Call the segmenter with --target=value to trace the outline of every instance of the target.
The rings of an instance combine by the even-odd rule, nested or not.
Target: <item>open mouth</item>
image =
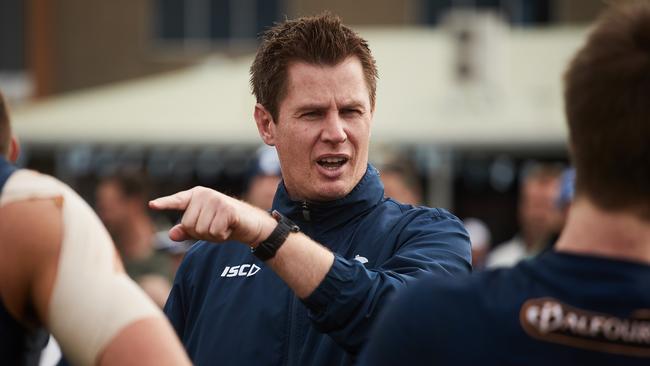
[[[318,164],[326,169],[331,170],[335,170],[341,167],[347,163],[349,159],[345,157],[326,157],[328,158],[324,158],[317,160]]]

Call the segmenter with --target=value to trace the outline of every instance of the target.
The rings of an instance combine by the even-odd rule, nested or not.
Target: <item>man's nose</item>
[[[321,134],[321,139],[325,142],[336,144],[344,143],[347,139],[347,134],[345,130],[345,121],[336,113],[331,113],[325,120],[323,130]]]

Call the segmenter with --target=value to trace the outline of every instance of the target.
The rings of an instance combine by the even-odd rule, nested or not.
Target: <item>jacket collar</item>
[[[274,198],[273,208],[297,223],[307,223],[317,225],[324,229],[330,228],[347,222],[356,216],[374,207],[383,199],[384,193],[384,188],[379,176],[379,172],[369,163],[366,172],[362,178],[352,191],[346,196],[336,200],[325,202],[293,201],[290,198],[283,181],[279,184],[278,189]]]

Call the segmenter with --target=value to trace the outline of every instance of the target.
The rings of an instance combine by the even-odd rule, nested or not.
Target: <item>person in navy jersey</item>
[[[361,359],[362,365],[642,365],[650,365],[650,102],[650,1],[618,3],[601,17],[582,48],[573,59],[565,76],[565,103],[571,156],[575,169],[575,198],[569,209],[568,220],[554,250],[509,269],[494,270],[451,281],[423,281],[408,289],[393,303],[380,320]]]
[[[377,170],[367,163],[370,131],[374,114],[377,71],[367,43],[332,14],[283,21],[265,33],[251,70],[253,91],[257,99],[254,115],[260,135],[265,143],[276,147],[280,161],[282,179],[274,198],[273,215],[215,191],[199,187],[152,201],[151,208],[185,210],[180,224],[170,230],[170,236],[178,241],[190,237],[206,240],[197,244],[189,251],[176,276],[165,310],[194,363],[198,365],[350,365],[367,339],[370,328],[393,293],[419,277],[434,274],[440,281],[471,272],[471,260],[469,238],[460,221],[445,210],[406,205],[386,198]]]

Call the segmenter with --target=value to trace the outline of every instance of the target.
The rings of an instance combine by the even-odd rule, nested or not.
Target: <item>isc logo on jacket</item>
[[[226,266],[220,276],[221,277],[249,277],[255,275],[261,268],[254,264],[241,264],[243,265],[231,266]]]

